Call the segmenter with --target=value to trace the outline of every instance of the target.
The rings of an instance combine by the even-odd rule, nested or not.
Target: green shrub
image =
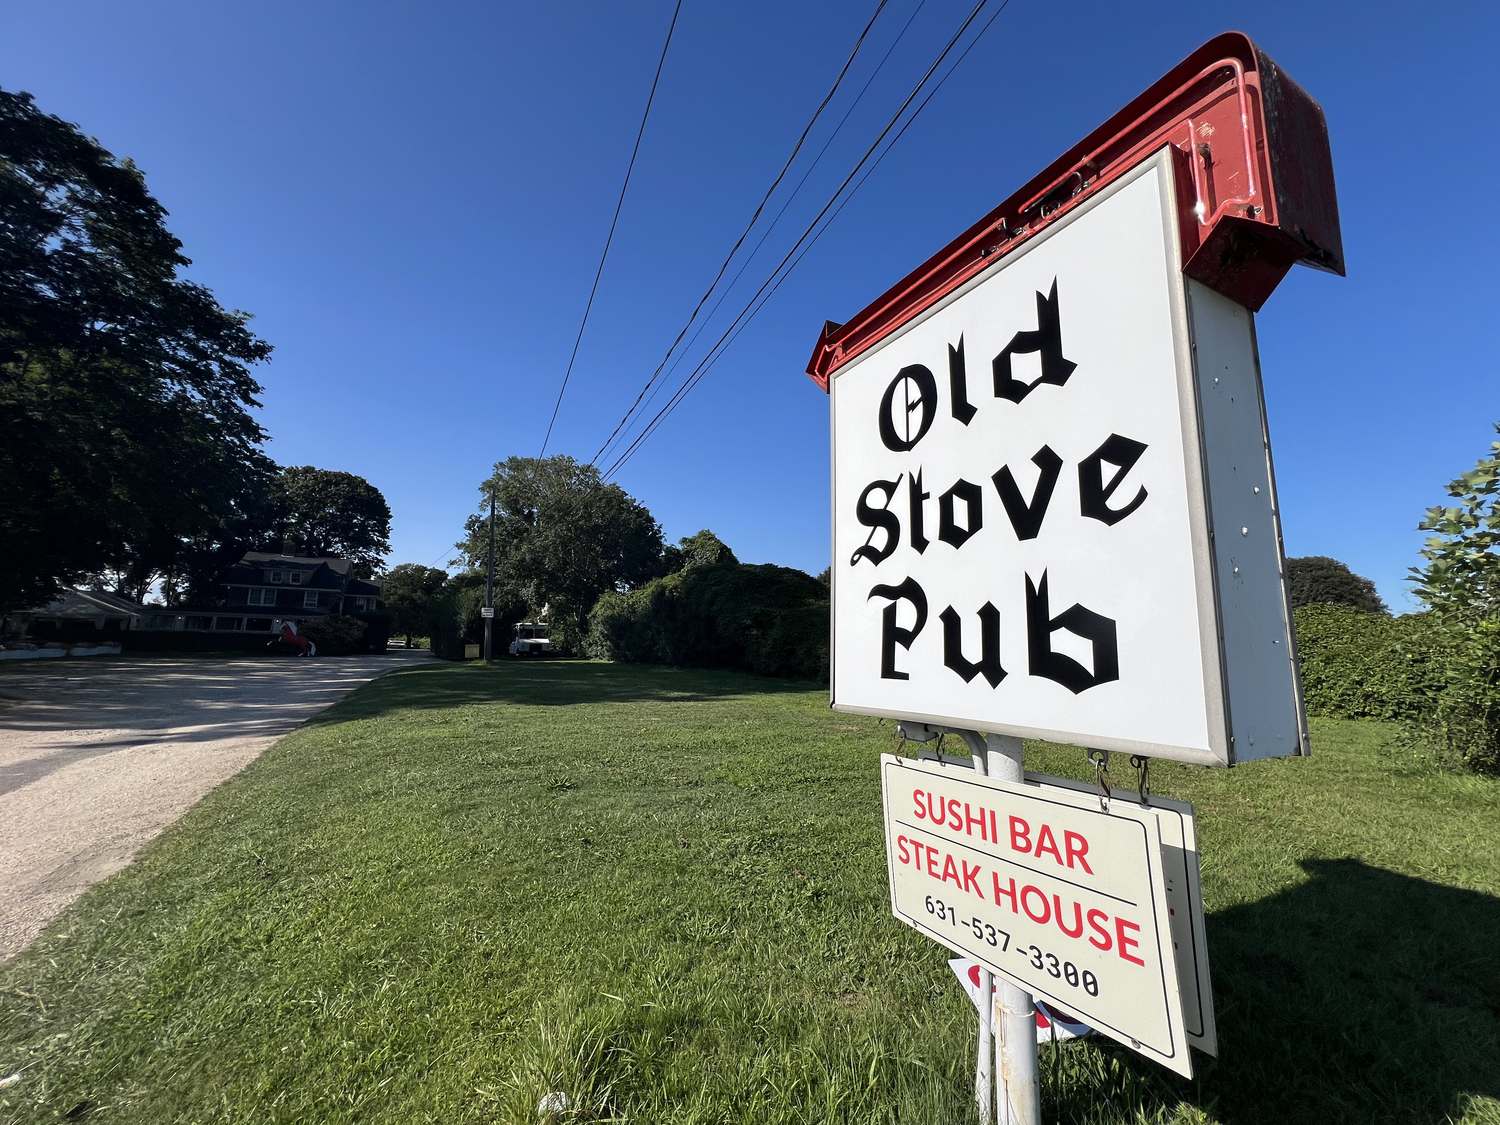
[[[655,662],[687,667],[733,668],[764,675],[827,681],[829,606],[827,587],[802,571],[768,564],[747,565],[734,562],[731,554],[728,560],[697,566],[649,582],[629,594],[605,593],[592,611],[586,651],[595,656],[628,662]]]
[[[1489,618],[1471,622],[1447,619],[1441,627],[1434,626],[1431,633],[1434,666],[1441,671],[1441,680],[1434,694],[1433,704],[1407,731],[1407,742],[1434,751],[1442,758],[1480,773],[1500,774],[1500,621]]]
[[[299,623],[298,631],[315,645],[319,656],[347,655],[363,650],[365,637],[369,626],[367,622],[351,615],[331,615]]]
[[[1346,605],[1305,605],[1294,610],[1294,623],[1305,696],[1310,714],[1333,718],[1413,719],[1430,711],[1443,685],[1443,675],[1434,658],[1434,626],[1427,613],[1392,617]]]

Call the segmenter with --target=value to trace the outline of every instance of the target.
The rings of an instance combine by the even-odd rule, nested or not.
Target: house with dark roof
[[[101,633],[111,632],[118,633],[143,627],[143,619],[148,612],[139,604],[111,593],[67,587],[59,598],[41,607],[13,612],[0,622],[0,635],[35,635],[47,640],[67,632],[70,636],[85,635],[89,627]]]
[[[355,577],[351,560],[327,557],[320,558],[252,551],[246,554],[220,581],[227,594],[223,605],[208,609],[162,609],[153,607],[143,627],[148,629],[264,633],[278,633],[285,622],[303,622],[328,615],[369,613],[378,609],[382,582]]]

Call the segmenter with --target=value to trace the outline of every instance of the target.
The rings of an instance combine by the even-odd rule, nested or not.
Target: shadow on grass
[[[386,676],[311,720],[312,725],[378,717],[399,710],[436,710],[481,703],[501,703],[531,706],[562,706],[576,704],[654,702],[705,702],[749,695],[801,694],[810,691],[827,691],[825,686],[805,681],[783,680],[725,671],[559,659],[551,660],[505,659],[490,664],[441,662],[400,670]]]
[[[1146,1101],[1164,1109],[1180,1099],[1199,1104],[1228,1125],[1258,1125],[1263,1122],[1391,1122],[1431,1124],[1462,1118],[1473,1096],[1500,1098],[1500,966],[1495,953],[1500,930],[1500,898],[1451,888],[1344,859],[1304,861],[1308,882],[1271,898],[1214,914],[1207,919],[1220,1041],[1220,1060],[1194,1055],[1201,1078],[1191,1086],[1165,1077]],[[1074,1082],[1059,1093],[1063,1120],[1090,1120],[1103,1093]]]

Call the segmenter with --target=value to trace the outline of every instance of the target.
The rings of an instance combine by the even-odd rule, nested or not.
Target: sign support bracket
[[[975,1094],[981,1125],[1040,1125],[1040,1097],[1035,1005],[1031,994],[980,967],[979,996],[991,998],[990,1003],[980,1005]],[[901,733],[918,741],[930,740],[941,732],[960,736],[970,751],[977,775],[1019,784],[1024,781],[1023,743],[1021,738],[956,729],[933,728],[920,723],[903,723]]]
[[[998,1125],[1041,1125],[1040,1097],[1035,1006],[1031,994],[1002,978],[994,995],[992,1020],[1000,1032],[995,1038],[995,1062]],[[1019,737],[990,734],[985,737],[989,770],[985,776],[1018,784],[1024,781],[1023,743]]]

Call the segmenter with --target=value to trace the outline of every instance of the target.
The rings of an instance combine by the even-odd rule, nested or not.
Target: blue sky
[[[0,6],[0,87],[22,90],[143,168],[203,282],[228,306],[249,310],[277,353],[259,372],[275,460],[359,472],[383,490],[394,510],[394,561],[444,562],[491,463],[511,454],[536,455],[572,345],[672,9],[672,0],[557,5],[4,1]],[[1420,514],[1485,450],[1500,409],[1495,353],[1497,225],[1481,205],[1496,177],[1496,5],[1069,3],[1015,0],[727,355],[618,476],[676,538],[710,526],[744,558],[819,570],[828,564],[828,399],[801,373],[824,318],[844,321],[1214,33],[1244,29],[1326,108],[1334,152],[1349,278],[1296,269],[1260,313],[1258,328],[1288,553],[1334,555],[1375,580],[1393,607],[1406,608],[1404,569],[1417,561]],[[828,86],[875,3],[686,2],[551,449],[590,459],[659,361]],[[759,284],[968,12],[960,0],[890,0],[848,81],[856,92],[914,11],[910,27],[746,275]],[[852,98],[842,94],[824,121],[836,124]]]

